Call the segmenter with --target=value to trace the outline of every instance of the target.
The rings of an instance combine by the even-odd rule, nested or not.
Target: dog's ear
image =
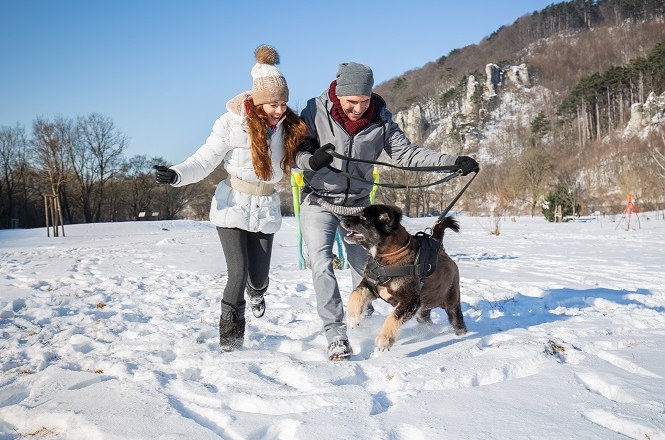
[[[402,217],[402,211],[399,207],[395,206],[390,206],[393,211],[393,216],[395,224],[395,228],[401,223]]]
[[[401,221],[402,215],[401,210],[398,208],[390,206],[383,206],[379,211],[377,218],[377,226],[383,233],[388,234],[395,230],[399,227]]]

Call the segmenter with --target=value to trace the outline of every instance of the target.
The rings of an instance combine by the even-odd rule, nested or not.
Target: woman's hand
[[[175,171],[165,166],[161,165],[154,165],[152,169],[155,169],[155,183],[160,184],[170,184],[175,183],[177,176]]]

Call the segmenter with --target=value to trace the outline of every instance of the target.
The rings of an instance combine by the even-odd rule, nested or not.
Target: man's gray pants
[[[318,313],[323,323],[323,329],[328,343],[338,340],[347,339],[343,304],[333,266],[333,248],[335,244],[335,237],[338,229],[342,238],[348,233],[340,224],[339,218],[334,214],[325,210],[317,204],[313,204],[306,201],[301,206],[301,230],[310,261],[313,283],[316,295]],[[359,245],[344,242],[344,246],[347,260],[351,268],[352,278],[352,289],[357,286],[361,280],[368,257],[366,250]]]

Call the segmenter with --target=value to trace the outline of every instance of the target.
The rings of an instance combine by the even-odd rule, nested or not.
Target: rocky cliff
[[[470,74],[460,88],[461,93],[450,93],[455,97],[444,102],[430,98],[394,115],[396,121],[413,141],[431,149],[461,153],[477,153],[485,160],[492,160],[502,145],[511,145],[512,129],[519,125],[526,127],[536,114],[543,110],[550,92],[543,87],[532,85],[527,65],[511,66],[504,68],[492,63],[485,67],[486,78],[477,78]],[[444,93],[454,91],[448,88]],[[502,152],[498,157],[506,156]]]

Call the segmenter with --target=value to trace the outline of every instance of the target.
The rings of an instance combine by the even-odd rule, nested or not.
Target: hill
[[[623,208],[626,195],[631,192],[643,208],[656,209],[662,208],[665,183],[665,161],[658,161],[665,149],[665,138],[661,133],[665,112],[665,0],[636,1],[607,0],[603,1],[572,1],[555,4],[518,19],[511,25],[500,28],[477,44],[454,50],[432,62],[378,85],[375,91],[385,98],[399,122],[411,139],[433,149],[460,154],[472,154],[480,159],[483,170],[461,206],[476,213],[539,213],[541,204],[550,191],[560,183],[566,186],[583,211],[617,212]],[[441,195],[415,191],[381,195],[385,201],[399,203],[414,214],[439,210],[452,190],[445,189]],[[387,172],[386,179],[406,179],[410,177]]]

